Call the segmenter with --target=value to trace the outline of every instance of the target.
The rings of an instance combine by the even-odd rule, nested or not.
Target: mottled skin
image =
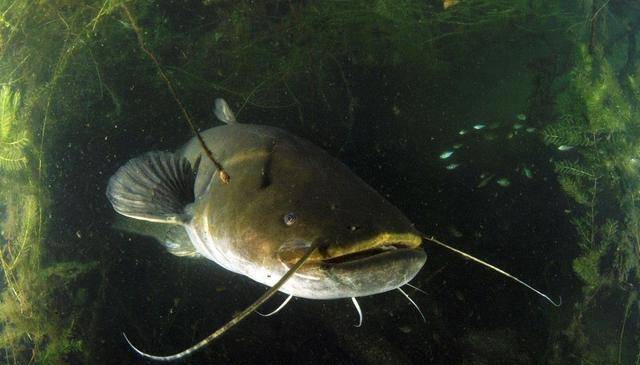
[[[206,130],[202,135],[207,145],[231,177],[230,184],[224,184],[217,176],[215,168],[194,138],[178,151],[194,165],[200,159],[195,186],[196,201],[186,209],[192,218],[185,227],[198,253],[229,269],[272,287],[312,242],[319,240],[323,245],[281,289],[285,293],[307,298],[324,299],[365,296],[394,289],[406,283],[414,277],[424,264],[426,256],[420,245],[420,235],[405,216],[340,162],[313,144],[274,127],[234,123]],[[326,260],[390,244],[400,247],[375,254],[371,250],[364,259],[349,255],[336,262]],[[288,213],[295,213],[295,224],[286,225],[283,217]]]

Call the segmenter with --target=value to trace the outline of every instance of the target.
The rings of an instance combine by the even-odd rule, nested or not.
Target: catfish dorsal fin
[[[238,123],[235,116],[233,112],[224,99],[219,98],[215,100],[214,107],[214,113],[217,118],[221,121],[227,124],[233,124]]]
[[[107,189],[107,197],[117,212],[131,218],[160,223],[185,224],[189,219],[184,207],[194,202],[194,195],[193,191],[197,164],[194,169],[186,158],[167,152],[148,152],[129,161],[114,174],[109,181]]]

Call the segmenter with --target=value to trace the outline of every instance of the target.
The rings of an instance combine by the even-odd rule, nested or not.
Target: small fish
[[[453,163],[446,166],[447,171],[448,170],[453,170],[457,168],[457,167],[461,165],[457,163]]]
[[[523,128],[523,125],[519,123],[517,123],[513,125],[513,129],[517,130]]]
[[[532,172],[528,167],[524,166],[523,169],[523,173],[527,178],[531,179],[533,177],[533,173]]]
[[[473,126],[473,129],[478,130],[480,130],[486,127],[486,125],[484,124],[477,124]]]
[[[458,144],[454,144],[453,147],[455,149],[459,149],[464,145],[460,143],[456,143]]]
[[[464,135],[468,132],[464,129],[461,130],[457,133],[460,135]]]
[[[487,176],[484,174],[483,174],[479,177],[482,179],[478,185],[477,184],[477,188],[482,188],[486,186],[493,178],[495,176],[492,174]]]
[[[453,155],[454,151],[446,151],[442,153],[441,153],[439,157],[442,159],[446,159]]]
[[[527,129],[526,127],[526,132],[531,133],[535,131],[537,129],[533,127],[528,127]]]
[[[574,148],[574,146],[564,145],[562,145],[558,147],[558,150],[561,151],[568,151]]]
[[[527,118],[525,114],[520,113],[520,114],[517,115],[516,118],[521,121],[526,121]]]
[[[496,181],[497,184],[503,187],[507,187],[510,186],[511,183],[510,180],[504,177],[502,177]]]

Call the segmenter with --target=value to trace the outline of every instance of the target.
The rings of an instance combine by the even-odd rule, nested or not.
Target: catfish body
[[[353,173],[343,164],[315,145],[275,127],[237,123],[226,102],[215,110],[218,118],[228,123],[202,132],[203,140],[232,179],[227,185],[217,177],[217,167],[207,158],[195,137],[175,153],[151,152],[133,159],[118,170],[110,180],[106,194],[117,212],[131,218],[172,225],[164,242],[169,252],[181,256],[202,256],[227,269],[269,286],[274,285],[300,257],[311,242],[322,241],[322,245],[280,290],[294,296],[316,299],[329,299],[365,296],[398,288],[412,279],[425,263],[426,255],[420,247],[421,236],[403,214]]]

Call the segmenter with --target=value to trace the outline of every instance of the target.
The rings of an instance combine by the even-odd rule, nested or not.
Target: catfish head
[[[225,167],[233,177],[233,183],[224,186],[213,177],[217,186],[213,187],[195,212],[195,226],[208,224],[208,233],[217,238],[210,245],[224,246],[224,267],[271,286],[301,258],[313,242],[317,243],[318,248],[280,290],[293,296],[316,299],[350,298],[386,292],[404,285],[418,273],[426,261],[426,255],[421,246],[421,236],[402,212],[329,154],[311,143],[280,130],[254,125],[236,124],[228,127],[234,129],[234,136],[246,135],[241,140],[249,141],[257,135],[262,136],[265,141],[247,157],[227,162]],[[205,222],[197,222],[198,215],[207,217]]]

